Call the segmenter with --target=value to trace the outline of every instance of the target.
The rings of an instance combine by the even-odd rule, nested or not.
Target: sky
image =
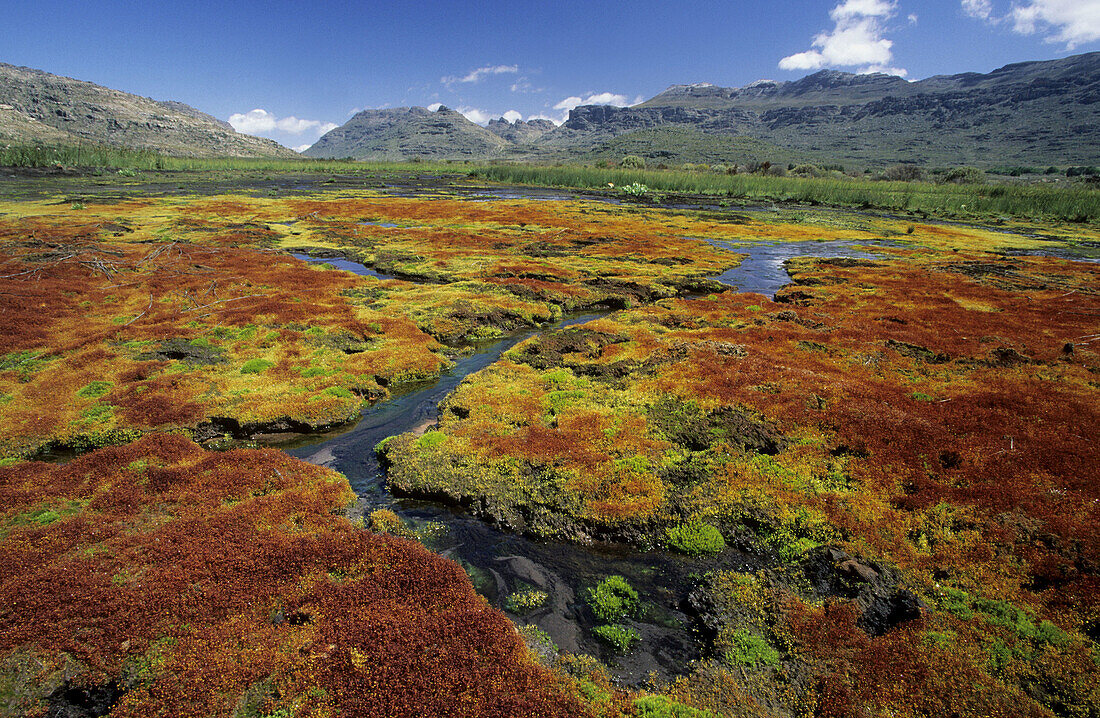
[[[793,80],[821,69],[899,74],[909,80],[963,72],[987,72],[1013,62],[1051,59],[1100,50],[1100,0],[772,0],[768,2],[668,0],[519,2],[508,0],[411,2],[242,0],[163,2],[155,0],[0,0],[0,62],[27,66],[156,99],[181,101],[231,123],[239,130],[303,149],[362,109],[445,105],[481,124],[499,116],[510,120],[543,117],[559,123],[579,104],[635,105],[674,84],[704,82],[735,88],[759,79]]]

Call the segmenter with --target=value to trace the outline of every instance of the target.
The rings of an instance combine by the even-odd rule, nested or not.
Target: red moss
[[[507,619],[475,594],[461,569],[412,542],[359,530],[332,512],[351,496],[346,481],[329,471],[269,450],[209,454],[181,437],[161,435],[83,456],[66,465],[24,464],[0,469],[0,498],[11,530],[0,544],[0,654],[31,645],[47,652],[67,652],[87,666],[86,681],[117,677],[124,661],[143,655],[155,643],[164,651],[154,681],[126,693],[113,715],[229,715],[243,691],[262,678],[273,677],[287,699],[348,714],[409,715],[579,715],[582,711],[530,659]],[[10,522],[34,506],[73,501],[84,507],[43,527]],[[302,620],[272,623],[275,612]]]

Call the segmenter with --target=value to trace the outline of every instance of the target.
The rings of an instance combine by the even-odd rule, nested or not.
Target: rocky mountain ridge
[[[436,118],[433,142],[425,141],[424,108],[379,111],[391,121],[358,115],[305,152],[315,157],[406,158],[412,155],[437,158],[588,159],[606,155],[611,160],[619,147],[637,147],[650,160],[676,162],[743,162],[746,147],[780,147],[786,159],[875,167],[901,163],[928,165],[1100,165],[1100,52],[1054,60],[1017,63],[990,72],[935,76],[914,83],[886,74],[859,75],[826,69],[793,81],[761,80],[737,89],[705,83],[675,85],[636,107],[590,105],[573,108],[564,124],[553,129],[543,120],[509,122],[495,119],[484,129],[449,109],[445,118]],[[503,144],[487,140],[486,134],[498,137]],[[778,160],[762,154],[755,160]]]
[[[155,151],[170,155],[204,157],[224,156],[239,157],[296,157],[297,153],[270,140],[237,133],[229,124],[181,102],[159,101],[34,69],[0,63],[0,142],[43,142],[63,144],[95,143]]]

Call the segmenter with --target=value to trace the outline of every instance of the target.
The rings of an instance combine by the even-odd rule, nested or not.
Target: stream
[[[467,572],[476,590],[501,611],[509,594],[534,588],[547,592],[547,603],[524,615],[508,614],[518,624],[533,624],[545,632],[561,650],[597,656],[605,662],[618,682],[633,686],[669,680],[686,672],[690,661],[701,657],[702,646],[682,605],[701,573],[714,569],[753,570],[760,562],[731,548],[716,558],[695,559],[661,550],[642,551],[618,544],[581,545],[532,539],[500,530],[457,507],[426,501],[396,498],[385,489],[385,475],[373,448],[386,437],[412,431],[423,431],[436,423],[438,403],[469,375],[490,365],[515,344],[546,330],[589,322],[607,313],[576,314],[550,327],[520,331],[457,359],[455,366],[434,381],[408,387],[388,400],[365,408],[355,426],[326,434],[306,436],[278,445],[293,456],[345,473],[365,514],[377,508],[390,508],[420,535],[422,541],[431,549],[458,562]],[[726,285],[771,296],[790,280],[783,263],[796,256],[874,258],[865,248],[872,242],[763,242],[742,246],[702,239],[719,248],[750,255],[738,266],[714,278]],[[587,589],[613,573],[624,576],[643,598],[639,619],[625,622],[640,633],[642,641],[626,656],[616,654],[592,635],[591,629],[598,624],[585,602]],[[354,261],[294,254],[301,260],[327,263],[339,269],[382,279],[391,278]]]

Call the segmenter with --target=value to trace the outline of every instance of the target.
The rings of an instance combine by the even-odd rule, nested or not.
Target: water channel
[[[385,477],[373,447],[387,437],[410,431],[423,431],[437,421],[437,404],[467,376],[492,364],[512,346],[543,331],[590,321],[603,314],[580,314],[543,329],[517,332],[497,342],[476,347],[473,353],[458,358],[454,367],[432,382],[409,388],[389,400],[364,409],[360,421],[343,432],[305,437],[280,446],[292,455],[345,473],[365,512],[388,507],[417,529],[428,547],[456,561],[466,569],[476,589],[493,605],[501,609],[510,593],[536,587],[550,595],[545,606],[524,616],[511,615],[518,624],[533,623],[549,635],[557,646],[566,651],[592,654],[606,661],[617,679],[632,686],[645,683],[650,676],[667,679],[686,672],[690,661],[700,656],[701,647],[690,618],[682,610],[684,599],[695,583],[693,575],[717,568],[748,570],[759,565],[755,558],[729,549],[717,558],[696,560],[658,550],[643,552],[630,547],[609,544],[583,545],[531,539],[502,531],[457,507],[394,497],[385,489]],[[714,278],[726,285],[771,296],[790,280],[783,262],[798,256],[874,258],[868,249],[877,242],[762,242],[744,245],[701,239],[723,249],[749,255],[740,265]],[[584,600],[586,590],[612,573],[622,575],[638,590],[644,601],[640,619],[628,623],[643,636],[639,646],[626,656],[617,656],[592,636],[591,629],[596,623]],[[299,259],[327,263],[339,269],[382,279],[391,278],[353,261],[296,254]]]

